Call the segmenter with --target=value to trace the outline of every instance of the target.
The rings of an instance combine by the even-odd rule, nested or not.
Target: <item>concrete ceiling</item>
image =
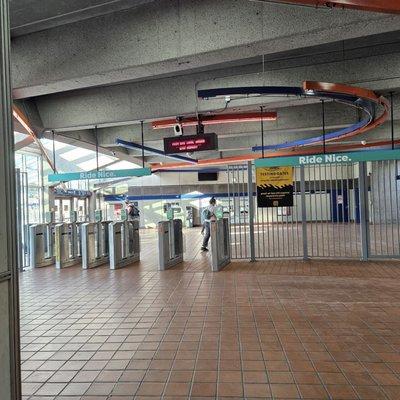
[[[12,68],[15,99],[23,108],[39,134],[49,138],[49,130],[55,130],[60,140],[88,147],[95,144],[94,126],[98,126],[98,140],[104,151],[119,151],[123,159],[139,156],[139,152],[114,149],[116,138],[140,142],[139,120],[145,120],[145,143],[161,149],[162,137],[173,135],[171,130],[152,131],[149,122],[155,119],[211,112],[225,107],[223,101],[199,101],[196,96],[197,89],[221,86],[264,85],[300,85],[304,79],[355,84],[386,93],[400,88],[400,16],[341,10],[311,9],[278,4],[251,2],[247,0],[211,0],[101,1],[95,0],[42,2],[22,0],[13,0],[11,6],[13,32],[12,45]],[[267,142],[271,144],[318,134],[321,124],[320,105],[298,99],[278,98],[232,101],[227,110],[252,110],[262,102],[267,108],[278,112],[278,122],[266,124]],[[195,155],[202,158],[240,154],[259,143],[259,123],[224,125],[213,129],[220,137],[220,151]],[[328,129],[335,129],[354,122],[357,117],[353,111],[337,104],[328,104],[327,109]],[[386,125],[366,138],[390,136]],[[399,100],[396,95],[395,119],[400,121]],[[146,153],[146,161],[159,161],[160,157]]]
[[[136,7],[154,0],[10,0],[10,9],[11,33],[13,37],[24,35],[35,32],[99,16]]]

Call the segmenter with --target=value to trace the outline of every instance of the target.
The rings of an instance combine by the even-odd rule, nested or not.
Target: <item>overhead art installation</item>
[[[197,94],[199,99],[206,100],[219,98],[224,99],[228,98],[232,100],[259,97],[262,105],[262,98],[266,96],[275,96],[292,97],[301,99],[314,98],[323,102],[330,101],[342,103],[359,111],[360,117],[358,121],[344,128],[326,133],[325,129],[315,137],[298,139],[296,140],[268,145],[255,146],[250,149],[253,153],[223,158],[197,160],[197,166],[218,165],[250,161],[264,157],[276,157],[313,154],[321,152],[321,144],[325,147],[325,143],[334,143],[329,148],[329,152],[349,151],[363,149],[385,148],[390,145],[394,148],[400,140],[371,140],[366,143],[357,142],[351,143],[341,143],[342,139],[356,136],[376,128],[388,120],[390,103],[386,98],[371,90],[342,84],[311,81],[304,81],[301,86],[248,86],[215,88],[198,90]],[[155,163],[151,165],[152,171],[191,167],[189,162],[177,162],[175,163]],[[258,121],[273,120],[274,115],[270,111],[258,113]],[[163,127],[171,127],[173,120],[166,120],[158,123],[153,123],[153,129],[159,129]],[[192,118],[187,120],[191,127],[199,122]],[[265,114],[270,119],[264,118]]]

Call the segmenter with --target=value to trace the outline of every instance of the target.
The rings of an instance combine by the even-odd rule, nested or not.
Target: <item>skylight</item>
[[[123,160],[111,165],[108,167],[105,168],[108,169],[117,170],[128,169],[132,169],[139,168],[140,166],[134,163],[127,161]]]
[[[97,164],[95,156],[93,159],[83,162],[77,164],[78,167],[86,171],[88,171],[93,170],[97,168]],[[101,167],[117,159],[114,157],[103,155],[99,155],[98,159],[99,163],[99,167]]]
[[[75,148],[71,150],[69,150],[59,155],[62,158],[68,161],[73,161],[91,154],[95,154],[96,153],[91,150],[90,150],[82,148]]]
[[[52,151],[53,149],[53,141],[49,139],[43,138],[41,141],[44,147],[47,149]],[[54,146],[56,151],[63,148],[67,147],[71,146],[70,145],[56,141],[54,141]]]

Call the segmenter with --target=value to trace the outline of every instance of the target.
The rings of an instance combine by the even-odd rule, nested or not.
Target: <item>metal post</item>
[[[264,135],[263,112],[263,106],[260,106],[261,116],[260,121],[261,119],[261,138],[262,154],[262,158],[264,158]]]
[[[0,217],[1,223],[0,232],[2,239],[0,245],[1,260],[0,271],[0,290],[2,294],[0,302],[0,351],[1,357],[0,366],[0,400],[16,400],[21,398],[21,393],[19,327],[19,306],[17,257],[16,206],[14,147],[14,141],[10,68],[10,35],[9,0],[0,0],[0,181],[2,190],[1,195],[1,204]]]
[[[393,150],[395,148],[394,141],[394,113],[393,96],[393,92],[390,92],[390,98],[391,120],[391,146]]]
[[[144,150],[144,121],[141,121],[141,137],[142,153],[142,167],[145,168]]]
[[[56,171],[56,159],[55,142],[55,134],[54,130],[50,131],[52,132],[52,147],[53,163],[54,171]]]
[[[96,170],[99,171],[99,153],[98,148],[99,150],[98,139],[98,133],[97,124],[95,127],[95,142],[96,160]]]
[[[17,226],[18,248],[17,256],[18,262],[18,268],[20,272],[24,272],[24,252],[23,237],[23,233],[24,225],[22,215],[22,209],[21,192],[22,190],[20,169],[16,169],[16,200],[17,222]]]
[[[248,161],[247,166],[248,179],[247,188],[248,195],[249,211],[249,232],[250,254],[250,262],[255,262],[255,245],[254,222],[254,201],[253,192],[252,169],[252,165],[251,161]]]
[[[305,168],[302,164],[302,166],[300,166],[300,180],[301,202],[301,206],[302,226],[303,248],[303,258],[304,260],[308,260],[308,252],[307,229],[307,219],[306,208],[305,185]]]
[[[361,246],[361,260],[364,261],[368,260],[369,256],[369,232],[368,199],[368,192],[367,171],[366,162],[359,162],[359,184],[360,224]]]
[[[326,134],[325,117],[325,103],[323,99],[322,101],[322,119],[323,137],[323,152],[325,155],[326,151],[326,140],[325,138]]]

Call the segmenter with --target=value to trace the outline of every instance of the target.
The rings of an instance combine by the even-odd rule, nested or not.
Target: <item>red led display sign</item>
[[[199,151],[216,150],[218,149],[218,139],[216,133],[209,133],[205,134],[193,135],[188,135],[176,137],[164,138],[164,150],[165,154],[171,154],[191,152]]]

